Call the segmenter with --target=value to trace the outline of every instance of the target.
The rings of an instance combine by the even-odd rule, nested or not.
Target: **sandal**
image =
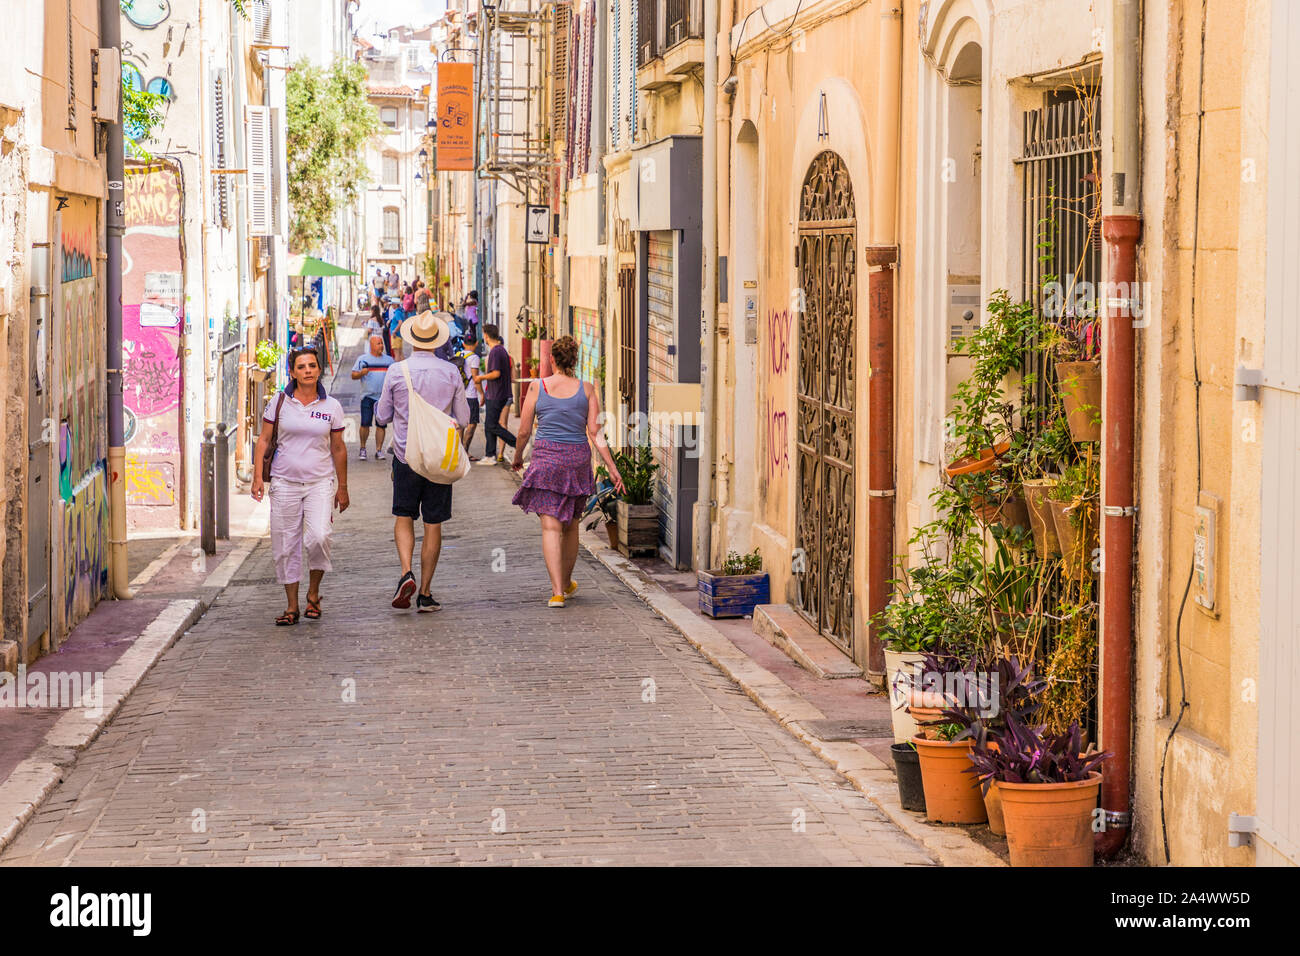
[[[289,626],[296,625],[299,619],[299,611],[286,611],[275,619],[275,626]]]
[[[307,619],[314,620],[318,620],[322,617],[319,597],[314,600],[308,598],[306,602],[307,609],[304,615]]]

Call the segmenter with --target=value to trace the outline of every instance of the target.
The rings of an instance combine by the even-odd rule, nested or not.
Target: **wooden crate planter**
[[[770,603],[769,582],[768,573],[725,575],[718,571],[699,571],[698,576],[699,611],[713,618],[728,617],[740,617],[752,615],[757,605]]]
[[[653,555],[658,553],[659,525],[656,505],[630,505],[620,499],[618,503],[618,547],[621,553],[627,556],[647,554]]]

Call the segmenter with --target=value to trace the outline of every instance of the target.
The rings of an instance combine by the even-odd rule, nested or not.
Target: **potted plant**
[[[895,768],[901,806],[905,810],[922,812],[926,809],[923,784],[920,767],[920,759],[915,743],[911,741],[892,743],[891,754]]]
[[[762,558],[757,548],[752,553],[742,555],[734,551],[729,552],[722,568],[717,570],[701,570],[697,576],[699,611],[713,618],[752,616],[757,605],[770,603],[769,575],[762,570]]]
[[[653,451],[647,443],[633,447],[629,452],[619,451],[614,454],[615,462],[623,479],[626,494],[617,501],[619,549],[625,556],[657,553],[659,534],[658,510],[653,502],[655,474],[659,467],[653,458]]]
[[[978,781],[968,773],[974,742],[969,726],[970,720],[990,706],[990,701],[978,695],[969,696],[970,691],[979,691],[974,659],[947,653],[926,654],[919,679],[920,688],[914,688],[913,695],[937,704],[939,714],[924,719],[915,711],[921,731],[913,738],[918,754],[922,778],[927,820],[945,823],[981,823],[987,820],[987,814]]]
[[[976,749],[972,756],[972,771],[986,791],[995,781],[1000,798],[1012,866],[1092,866],[1094,841],[1092,823],[1102,776],[1097,769],[1110,753],[1083,754],[1079,723],[1073,722],[1065,733],[1051,734],[1030,725],[1013,711],[1007,715],[1005,726],[996,734],[997,748]]]
[[[1056,377],[1071,437],[1075,442],[1096,442],[1101,440],[1101,406],[1100,331],[1098,321],[1090,316],[1065,316],[1056,323],[1056,333],[1052,336],[1050,346],[1054,356]]]
[[[256,346],[254,356],[256,365],[250,371],[250,376],[256,381],[265,381],[274,372],[281,357],[285,354],[285,350],[280,346],[269,340],[262,340]]]
[[[1066,467],[1061,478],[1051,491],[1049,502],[1052,511],[1054,528],[1059,542],[1065,574],[1072,579],[1081,580],[1090,574],[1092,567],[1092,556],[1098,542],[1097,502],[1099,498],[1099,468],[1090,448],[1084,456]]]

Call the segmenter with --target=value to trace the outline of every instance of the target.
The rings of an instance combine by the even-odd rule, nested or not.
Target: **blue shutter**
[[[622,15],[622,0],[613,0],[613,19],[612,42],[613,47],[612,68],[612,85],[610,149],[615,152],[620,145],[621,117],[622,52],[623,50],[621,29]]]

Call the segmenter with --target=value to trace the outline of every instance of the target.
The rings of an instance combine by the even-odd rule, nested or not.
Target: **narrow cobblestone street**
[[[264,539],[199,623],[164,656],[3,856],[0,864],[557,862],[625,864],[930,864],[932,859],[860,794],[777,724],[585,551],[574,574],[581,590],[564,610],[549,609],[537,522],[508,504],[515,484],[502,468],[478,467],[458,485],[433,590],[444,609],[434,614],[396,611],[388,605],[399,570],[393,546],[387,463],[357,461],[354,448],[349,466],[352,507],[335,519],[333,570],[324,580],[322,620],[279,629],[271,621],[285,605]],[[343,373],[337,391],[350,413],[355,403]]]

